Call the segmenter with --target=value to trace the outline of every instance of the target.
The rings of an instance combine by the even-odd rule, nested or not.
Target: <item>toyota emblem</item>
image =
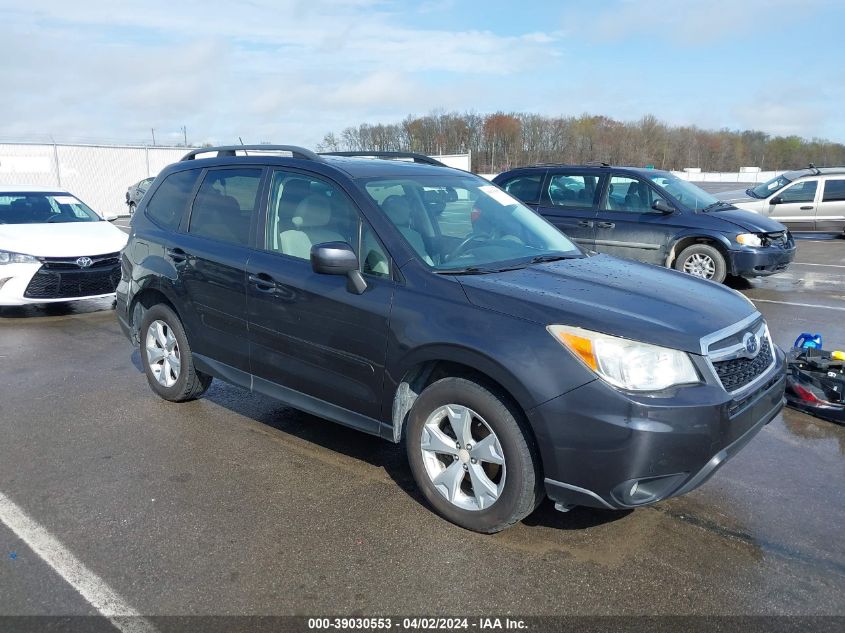
[[[746,352],[746,355],[750,358],[754,358],[758,354],[760,346],[758,337],[753,332],[747,332],[744,336],[742,342]]]
[[[85,256],[86,257],[80,257],[76,259],[75,263],[81,268],[88,268],[93,264],[93,260],[89,257]]]

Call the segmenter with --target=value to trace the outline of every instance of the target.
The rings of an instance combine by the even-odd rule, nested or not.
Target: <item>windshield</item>
[[[86,205],[74,197],[66,193],[14,192],[2,192],[0,196],[0,224],[32,224],[101,221],[100,217]]]
[[[782,175],[780,175],[768,181],[748,190],[754,197],[761,198],[765,198],[783,188],[791,182],[789,179]]]
[[[363,188],[394,224],[423,261],[437,272],[486,272],[504,267],[519,267],[537,261],[582,256],[581,251],[565,236],[516,199],[484,179],[468,175],[424,175],[399,178],[368,180],[362,183]]]
[[[696,211],[706,208],[719,202],[717,198],[695,185],[672,175],[662,174],[656,174],[649,177],[652,181],[685,206]]]

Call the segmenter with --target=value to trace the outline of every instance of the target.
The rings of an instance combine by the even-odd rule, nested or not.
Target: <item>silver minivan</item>
[[[719,198],[741,208],[770,217],[780,222],[793,231],[808,232],[845,233],[845,167],[835,167],[817,168],[811,165],[805,169],[786,172],[766,182],[745,190],[729,191],[716,194]]]

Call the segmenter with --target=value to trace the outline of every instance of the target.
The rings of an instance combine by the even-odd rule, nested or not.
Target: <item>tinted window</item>
[[[336,241],[348,243],[354,248],[358,247],[359,221],[357,210],[344,192],[335,185],[322,179],[293,172],[276,171],[272,179],[265,240],[265,247],[269,250],[310,261],[310,250],[313,245]]]
[[[826,180],[824,187],[823,201],[840,201],[845,200],[845,180]]]
[[[147,204],[146,213],[156,224],[168,229],[175,230],[179,225],[190,195],[201,171],[195,169],[176,172],[167,177],[154,193],[152,197]]]
[[[390,273],[389,262],[388,256],[369,225],[364,224],[362,229],[360,258],[361,264],[361,269],[363,273],[382,277],[389,277]]]
[[[638,213],[657,212],[651,207],[655,200],[664,198],[642,180],[635,178],[620,176],[613,176],[609,183],[604,206],[604,210]]]
[[[531,203],[539,202],[542,174],[528,175],[518,176],[512,179],[506,181],[500,186],[515,197],[524,202]]]
[[[551,176],[548,189],[548,197],[552,205],[567,207],[592,207],[599,180],[598,176],[575,175],[558,173]]]
[[[793,185],[783,190],[779,196],[784,203],[793,203],[814,202],[817,185],[817,180],[808,180]]]
[[[259,168],[230,169],[212,170],[207,172],[194,202],[190,221],[189,232],[201,236],[241,245],[248,245],[250,227],[257,208],[258,194],[263,170]]]

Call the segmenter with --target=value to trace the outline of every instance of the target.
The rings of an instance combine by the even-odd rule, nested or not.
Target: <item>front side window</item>
[[[534,258],[580,257],[581,253],[571,241],[517,199],[485,180],[472,175],[442,175],[438,174],[364,180],[360,182],[361,189],[369,195],[423,262],[437,272],[486,272],[491,268],[529,265]]]
[[[337,185],[318,177],[294,172],[276,171],[272,177],[265,236],[265,248],[270,251],[309,261],[312,246],[329,242],[343,242],[349,244],[360,257],[362,273],[378,276],[389,276],[389,257],[367,224],[363,223],[353,202]]]
[[[147,202],[146,215],[162,228],[173,230],[177,229],[201,171],[197,168],[171,173],[154,192],[152,198]]]
[[[541,186],[543,174],[535,174],[518,176],[502,183],[502,188],[516,198],[527,203],[534,204],[539,202]]]
[[[586,175],[558,173],[551,176],[548,188],[548,197],[552,205],[563,207],[589,207],[593,205],[596,192],[598,187],[599,177]]]
[[[249,244],[250,227],[258,206],[258,196],[263,170],[259,168],[210,169],[205,176],[193,204],[188,232],[193,234],[208,238],[245,246]]]
[[[814,201],[817,188],[818,180],[807,180],[795,184],[783,190],[779,196],[783,203],[810,203]]]
[[[83,203],[73,196],[65,193],[15,192],[0,193],[0,224],[30,224],[53,223],[84,222],[100,221],[101,217]]]
[[[826,202],[837,201],[841,201],[845,200],[845,180],[827,180],[824,185],[823,201]]]
[[[652,182],[665,191],[683,205],[694,210],[701,210],[715,205],[719,203],[719,199],[708,193],[699,187],[687,181],[676,177],[670,174],[659,173],[649,178]]]
[[[639,179],[625,176],[615,176],[610,179],[604,205],[604,210],[634,213],[643,213],[654,212],[652,205],[658,199],[664,199],[657,192],[644,181]]]

